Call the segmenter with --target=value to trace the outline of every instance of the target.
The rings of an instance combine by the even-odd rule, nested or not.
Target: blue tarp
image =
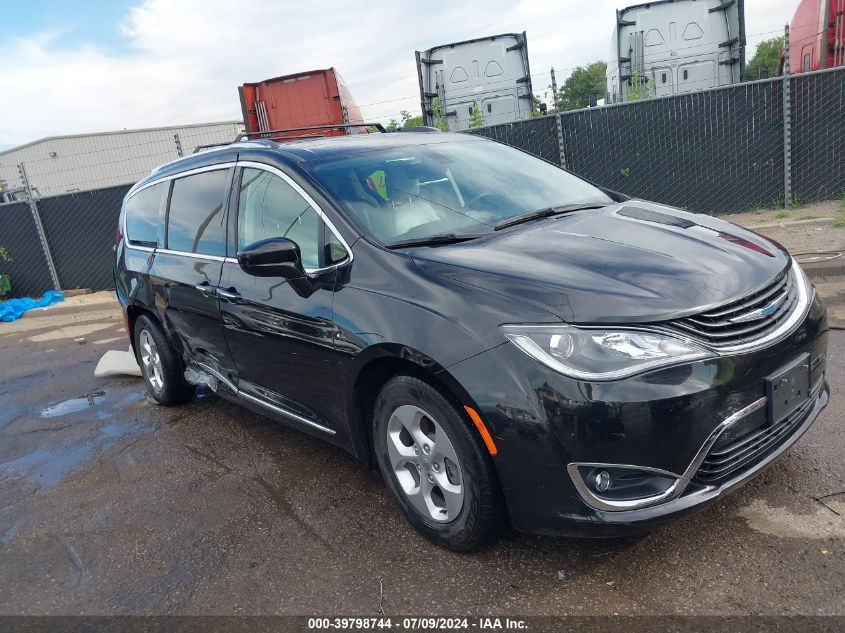
[[[4,301],[0,301],[0,322],[8,322],[13,321],[19,318],[27,311],[36,308],[49,306],[65,300],[62,293],[54,290],[46,291],[40,299],[36,300],[29,298],[20,298]]]

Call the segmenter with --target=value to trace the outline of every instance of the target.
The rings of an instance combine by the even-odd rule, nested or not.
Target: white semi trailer
[[[658,0],[617,10],[616,23],[611,42],[611,52],[607,70],[607,103],[618,103],[634,97],[663,96],[689,92],[737,83],[741,80],[745,62],[745,43],[744,0]]]
[[[529,118],[533,107],[533,93],[528,58],[526,33],[517,34],[504,34],[438,46],[416,54],[423,117],[426,125],[436,126],[439,118],[434,106],[439,100],[440,110],[451,132],[467,130],[473,117],[473,106],[478,106],[485,125],[502,123]]]

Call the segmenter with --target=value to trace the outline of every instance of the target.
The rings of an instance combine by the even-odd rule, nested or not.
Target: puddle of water
[[[44,409],[40,412],[40,417],[45,418],[57,417],[75,413],[100,404],[105,400],[103,392],[96,392],[89,397],[83,397],[70,399],[51,406]]]
[[[41,448],[3,464],[2,469],[5,475],[16,475],[25,479],[33,480],[43,487],[54,487],[74,467],[80,463],[89,459],[95,448],[95,441],[85,441],[69,447],[49,447]]]
[[[69,439],[66,434],[45,436],[44,442],[32,451],[0,464],[0,480],[12,477],[33,481],[43,488],[53,487],[73,470],[95,457],[96,453],[107,450],[118,442],[150,432],[155,428],[152,424],[140,425],[128,416],[118,416],[121,422],[110,422],[93,428],[92,417],[100,421],[112,419],[122,410],[135,408],[144,402],[145,391],[137,390],[127,394],[113,394],[107,397],[104,391],[96,391],[87,395],[63,401],[47,407],[40,412],[40,418],[52,418],[90,411],[93,415],[86,413],[75,427],[87,437]]]
[[[128,426],[113,423],[98,427],[98,436],[77,442],[69,446],[61,445],[45,446],[7,462],[0,464],[0,480],[12,476],[34,481],[43,488],[53,487],[73,470],[91,459],[97,451],[105,451],[112,447],[116,439],[127,440],[151,432],[155,427],[151,424],[139,426]]]

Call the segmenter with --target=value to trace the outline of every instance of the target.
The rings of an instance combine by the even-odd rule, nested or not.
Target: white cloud
[[[373,0],[365,5],[333,0],[313,3],[270,0],[146,0],[130,10],[120,28],[127,45],[119,54],[92,44],[69,48],[60,45],[57,33],[38,33],[0,42],[5,87],[0,99],[0,143],[21,143],[47,135],[200,122],[240,117],[236,85],[298,71],[334,66],[340,70],[368,119],[395,116],[400,109],[419,110],[414,51],[453,41],[504,32],[527,31],[535,92],[542,93],[549,82],[548,69],[554,64],[561,82],[572,67],[607,57],[615,9],[626,4],[607,0],[492,0],[465,2],[434,0],[424,4],[389,0]],[[746,16],[750,47],[789,20],[797,0],[746,0]]]

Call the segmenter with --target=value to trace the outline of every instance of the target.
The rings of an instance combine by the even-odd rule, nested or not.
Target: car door
[[[280,169],[258,163],[243,163],[236,176],[231,213],[237,213],[237,221],[229,224],[237,251],[262,239],[286,237],[298,244],[307,275],[306,288],[282,278],[253,276],[244,271],[232,256],[225,260],[217,293],[227,341],[238,372],[238,386],[245,398],[295,418],[313,429],[333,433],[331,419],[338,416],[331,410],[339,406],[325,397],[327,381],[337,382],[332,313],[333,288],[338,265],[351,261],[351,251],[310,196]]]
[[[167,330],[194,361],[204,363],[220,373],[231,373],[231,365],[220,319],[216,293],[226,252],[226,205],[234,171],[234,164],[201,169],[173,179],[170,186],[165,222],[164,248],[156,250],[149,273],[156,297],[156,302]]]

